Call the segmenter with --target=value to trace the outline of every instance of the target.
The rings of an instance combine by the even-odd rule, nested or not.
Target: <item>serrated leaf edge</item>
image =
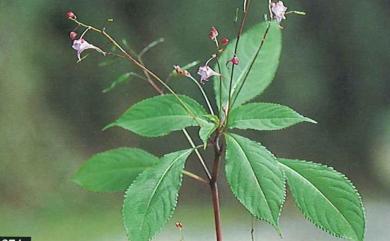
[[[285,127],[271,130],[262,129],[244,128],[239,128],[235,126],[231,126],[231,124],[228,124],[228,128],[231,129],[237,129],[246,130],[251,129],[249,130],[266,131],[270,131],[283,130],[296,125],[303,122],[306,122],[314,124],[318,124],[318,122],[299,113],[292,108],[288,106],[280,104],[267,102],[247,102],[240,105],[238,106],[232,110],[231,114],[232,114],[240,108],[248,105],[259,104],[266,104],[275,105],[275,106],[287,108],[294,112],[294,113],[298,115],[298,117],[296,118],[272,118],[275,119],[299,119],[303,121],[301,121]],[[232,120],[230,119],[229,119],[230,121]]]
[[[284,164],[279,161],[279,159],[292,160],[304,162],[321,166],[326,168],[337,173],[338,174],[351,186],[358,198],[360,202],[360,207],[362,208],[363,214],[364,224],[363,228],[364,230],[362,238],[356,241],[362,241],[365,239],[366,227],[366,212],[364,207],[363,204],[362,198],[356,187],[354,185],[351,180],[350,180],[342,173],[336,170],[332,167],[324,164],[304,160],[296,159],[278,158],[278,163],[284,166],[286,166]],[[340,235],[332,232],[324,227],[318,224],[317,224],[307,215],[305,213],[300,205],[294,201],[294,202],[305,218],[309,221],[315,226],[321,230],[335,237],[340,238],[352,240],[356,240],[354,238],[348,237],[344,235]],[[287,183],[288,185],[288,180],[286,175],[285,175]],[[295,200],[295,195],[291,192],[294,198]],[[284,172],[283,169],[282,167],[282,171]]]
[[[279,225],[281,223],[279,223],[283,207],[286,200],[286,186],[287,188],[285,179],[284,181],[283,179],[284,190],[283,194],[284,193],[282,201],[280,207],[278,215],[276,220],[272,220],[276,222],[274,223],[273,223],[266,219],[253,214],[243,205],[240,199],[231,189],[230,185],[229,183],[229,187],[233,194],[236,199],[239,200],[240,203],[250,215],[261,221],[263,221],[273,226],[280,236],[281,236],[281,233]],[[278,163],[277,158],[277,157],[264,146],[260,143],[252,140],[250,140],[264,147],[267,152],[275,159],[276,163]],[[236,135],[238,134],[230,133],[225,133],[225,135],[230,135],[228,136]],[[283,176],[284,179],[285,177],[285,173],[279,168]],[[227,147],[225,151],[226,153],[227,149]],[[226,168],[225,171],[226,173]]]
[[[117,123],[121,116],[127,112],[136,105],[141,104],[147,101],[149,101],[153,99],[160,98],[163,96],[175,96],[172,94],[167,94],[163,95],[159,95],[148,98],[138,102],[129,107],[126,111],[121,114],[115,121],[111,123],[106,125],[102,130],[104,131],[110,128],[115,127],[119,127],[132,132],[138,135],[149,138],[160,137],[166,136],[167,135],[172,132],[176,131],[181,130],[180,128],[176,130],[170,131],[165,132],[158,135],[147,135],[138,133],[131,129],[122,127],[122,126]],[[206,115],[207,115],[207,111],[206,111],[204,106],[197,101],[190,97],[185,95],[176,95],[180,98],[184,98],[193,102],[201,109],[203,113],[202,117]],[[197,123],[198,124],[189,125],[188,127],[200,126],[201,128],[203,127],[200,123],[202,121],[209,122],[205,119],[203,119],[199,116],[197,117],[192,117]],[[199,118],[201,120],[199,123]],[[189,117],[191,117],[190,114]]]
[[[114,191],[102,191],[89,188],[84,185],[79,181],[77,177],[82,169],[84,169],[86,164],[93,158],[112,151],[126,150],[130,151],[134,150],[144,152],[152,156],[158,160],[159,160],[159,158],[153,154],[144,150],[140,148],[132,147],[118,147],[120,148],[116,148],[97,153],[91,156],[85,161],[84,161],[76,172],[70,177],[71,181],[80,187],[88,191],[94,192],[97,193],[110,193],[121,192],[120,190]],[[145,170],[149,168],[151,167],[145,167]],[[133,182],[136,180],[134,178]],[[157,164],[159,163],[155,163],[155,165]]]
[[[149,241],[150,241],[159,233],[160,233],[163,228],[172,217],[177,206],[178,199],[179,195],[179,191],[178,191],[176,195],[175,202],[169,216],[166,221],[162,224],[159,230],[156,230],[155,234],[152,235],[149,239]],[[129,187],[126,191],[124,195],[124,199],[122,207],[122,219],[124,220],[125,214],[124,212],[125,208],[125,201],[127,197],[127,192],[130,188],[131,186],[136,185],[137,181],[144,172],[141,172],[134,181]],[[189,156],[192,152],[195,149],[189,149],[181,151],[184,153],[177,158],[178,159],[187,154]],[[125,223],[126,222],[123,222],[123,225],[125,229],[127,238],[129,241],[133,241],[135,240],[130,240],[129,233],[129,231]],[[183,177],[183,172],[181,172],[180,175],[180,179],[179,190],[181,188]],[[165,156],[169,154],[164,155]]]

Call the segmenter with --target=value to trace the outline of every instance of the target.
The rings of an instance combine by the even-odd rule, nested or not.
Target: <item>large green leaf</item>
[[[128,110],[117,120],[107,127],[118,126],[143,136],[150,137],[162,136],[167,134],[172,131],[179,130],[191,126],[205,126],[206,121],[204,117],[207,113],[201,105],[191,98],[182,95],[178,96],[180,98],[181,102],[173,95],[163,95],[147,99],[134,105]]]
[[[295,202],[306,218],[312,222],[318,227],[338,237],[359,241],[364,240],[365,226],[365,218],[363,205],[360,197],[356,189],[350,181],[342,174],[329,167],[315,163],[298,160],[279,159],[281,165],[286,175],[288,184],[292,193]]]
[[[247,79],[240,93],[237,97],[234,107],[246,102],[252,99],[263,92],[266,87],[272,82],[278,66],[282,43],[281,32],[279,25],[274,22],[271,23],[265,22],[256,25],[242,35],[239,44],[238,58],[240,59],[240,63],[234,69],[234,76],[232,86],[232,93],[235,95],[246,77]],[[226,104],[228,100],[229,84],[231,76],[231,64],[225,65],[233,56],[236,39],[234,40],[228,46],[220,57],[219,62],[221,63],[222,85],[221,94],[222,92],[222,103]],[[216,100],[219,107],[220,94],[220,89],[219,78],[214,78],[214,88],[216,96]],[[269,25],[269,29],[264,44],[260,50],[261,41]],[[213,67],[217,70],[217,66]]]
[[[138,175],[146,169],[158,163],[159,159],[153,155],[140,149],[132,148],[119,148],[94,155],[85,163],[73,177],[73,181],[85,188],[92,191],[105,192],[120,191],[124,191]]]
[[[313,123],[317,123],[316,122],[299,114],[290,108],[289,107],[276,104],[266,103],[250,103],[245,105],[237,107],[236,109],[232,110],[229,119],[229,128],[249,129],[262,130],[277,130],[285,128],[304,121]]]
[[[148,241],[159,231],[172,215],[177,203],[178,192],[182,181],[182,172],[184,168],[185,162],[192,150],[185,150],[165,155],[158,164],[153,167],[148,169],[141,174],[139,176],[127,190],[124,202],[123,213],[124,224],[130,241]]]
[[[226,159],[225,170],[227,179],[233,193],[248,210],[253,215],[257,218],[268,222],[278,228],[279,218],[281,210],[285,197],[285,185],[283,173],[280,168],[275,157],[264,147],[260,144],[243,137],[233,134],[226,134],[226,141],[227,146],[226,155]]]

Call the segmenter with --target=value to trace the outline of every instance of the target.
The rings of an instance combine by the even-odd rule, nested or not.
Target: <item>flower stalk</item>
[[[163,81],[155,74],[141,63],[134,58],[124,49],[123,49],[121,45],[107,33],[105,31],[83,23],[79,21],[75,18],[68,18],[73,21],[80,26],[82,26],[88,29],[96,32],[101,34],[108,39],[108,41],[121,51],[126,58],[132,62],[137,66],[143,70],[148,81],[151,85],[159,94],[163,95],[164,91],[153,81],[152,77],[162,84],[167,89],[173,94],[186,109],[188,108],[172,89]],[[208,180],[211,180],[211,174],[203,158],[189,134],[186,129],[182,129],[182,133],[183,132],[190,145],[194,150],[201,164],[206,175]]]
[[[238,48],[241,36],[243,32],[244,28],[249,12],[249,8],[251,1],[252,0],[244,0],[243,5],[243,15],[237,35],[235,46],[232,58],[237,57],[238,52]],[[232,94],[232,87],[234,76],[234,72],[235,66],[233,63],[232,67],[229,85],[228,98],[227,108],[226,123],[228,122],[229,115],[232,104],[231,102]]]

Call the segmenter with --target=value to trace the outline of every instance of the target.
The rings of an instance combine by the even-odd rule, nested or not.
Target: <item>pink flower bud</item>
[[[209,38],[214,41],[214,39],[215,41],[218,35],[219,34],[217,29],[213,26],[212,28],[211,26],[211,29],[209,33]]]
[[[77,36],[77,33],[72,31],[72,32],[69,33],[69,37],[71,40],[75,40]]]
[[[224,46],[228,45],[229,41],[229,39],[225,37],[221,40],[220,44]]]
[[[238,57],[236,56],[235,56],[229,61],[234,65],[238,65],[239,63],[240,62]]]
[[[71,11],[69,11],[66,13],[66,17],[69,19],[76,19],[77,18],[75,14]]]

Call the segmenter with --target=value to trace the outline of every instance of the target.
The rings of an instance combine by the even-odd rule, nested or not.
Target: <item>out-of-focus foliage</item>
[[[142,80],[135,78],[105,94],[101,92],[121,74],[138,70],[127,63],[115,60],[113,64],[98,68],[98,63],[106,60],[103,56],[93,53],[76,65],[76,56],[67,35],[75,27],[65,19],[64,13],[70,9],[82,20],[105,28],[119,39],[126,39],[130,47],[139,51],[157,38],[164,37],[166,41],[144,55],[144,62],[163,77],[169,75],[174,64],[184,65],[195,60],[207,60],[214,48],[207,36],[210,27],[215,24],[221,34],[233,39],[237,26],[234,22],[236,8],[243,4],[237,0],[120,0],[116,1],[100,0],[71,1],[49,0],[0,0],[0,177],[1,205],[7,210],[32,210],[47,210],[84,206],[85,200],[92,200],[95,208],[118,208],[120,204],[115,197],[101,197],[81,190],[69,181],[77,166],[93,153],[124,145],[144,147],[156,154],[171,152],[176,144],[189,148],[180,133],[155,140],[144,140],[119,129],[100,131],[104,126],[116,119],[123,111],[143,97],[155,95],[152,88]],[[359,187],[366,188],[368,196],[388,194],[390,187],[388,179],[388,145],[390,118],[386,117],[390,107],[390,51],[389,42],[390,2],[385,0],[354,0],[337,1],[285,0],[289,9],[307,11],[306,17],[290,15],[284,24],[281,63],[274,81],[264,96],[257,100],[285,104],[318,121],[319,125],[307,125],[274,134],[268,133],[254,136],[280,156],[318,160],[335,167],[349,176]],[[174,78],[169,83],[181,93],[198,98],[196,86],[183,78]],[[254,1],[249,26],[262,21],[266,9],[264,1]],[[87,33],[90,42],[104,49],[110,48],[107,42],[95,33]],[[204,198],[203,188],[182,197],[188,201]],[[199,169],[196,163],[189,160],[188,166],[193,169]],[[212,83],[207,83],[205,91],[212,92]],[[18,223],[24,217],[15,217],[13,223]],[[66,212],[58,212],[58,217],[67,216]],[[30,227],[30,223],[19,223],[24,227]],[[185,182],[183,188],[191,184]]]

